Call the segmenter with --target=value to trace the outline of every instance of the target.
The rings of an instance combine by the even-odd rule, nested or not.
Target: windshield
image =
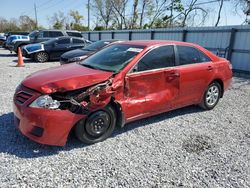
[[[28,35],[30,38],[34,38],[36,35],[37,32],[38,34],[38,31],[34,31],[32,32]]]
[[[113,42],[110,41],[99,41],[95,42],[91,44],[84,48],[82,49],[92,51],[96,51],[102,48],[111,43]]]
[[[112,45],[100,51],[95,54],[84,60],[80,63],[81,65],[91,67],[91,68],[103,70],[117,73],[118,72],[130,62],[137,54],[143,50],[144,46],[120,44],[115,44],[117,45]]]

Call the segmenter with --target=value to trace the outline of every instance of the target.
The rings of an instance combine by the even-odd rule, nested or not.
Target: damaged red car
[[[109,137],[116,126],[123,127],[125,123],[186,106],[196,104],[207,110],[213,109],[216,105],[230,84],[232,76],[231,65],[226,59],[219,58],[207,50],[195,44],[172,41],[155,41],[130,41],[112,45],[98,52],[79,63],[75,63],[39,71],[27,77],[17,88],[14,97],[14,111],[16,124],[21,132],[30,139],[42,144],[62,146],[66,143],[70,131],[74,130],[78,139],[85,143],[90,144],[102,141]]]

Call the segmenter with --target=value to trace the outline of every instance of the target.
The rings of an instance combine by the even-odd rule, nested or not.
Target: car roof
[[[121,42],[121,44],[125,44],[138,45],[149,47],[149,46],[160,45],[165,45],[163,44],[167,45],[169,44],[176,45],[185,45],[196,46],[196,45],[191,43],[178,41],[166,40],[135,40],[131,41],[127,41]]]
[[[39,30],[33,30],[36,31],[58,31],[65,32],[69,32],[82,33],[76,30],[67,30],[53,29],[41,29]]]
[[[65,39],[69,38],[70,40],[70,38],[75,39],[79,39],[84,41],[86,39],[83,38],[71,36],[59,36],[61,37],[56,37],[56,39],[64,39],[65,37]]]
[[[131,41],[126,41],[118,43],[121,44],[135,45],[148,47],[160,45],[181,45],[193,47],[197,48],[205,53],[213,60],[218,60],[218,57],[211,52],[206,49],[202,47],[197,44],[185,42],[180,41],[162,40],[135,40]]]
[[[123,40],[115,39],[103,39],[105,40],[101,40],[99,41],[108,42],[114,42],[121,41]],[[98,42],[97,40],[96,42]]]

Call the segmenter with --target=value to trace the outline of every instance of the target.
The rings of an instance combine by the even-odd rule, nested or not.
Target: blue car
[[[15,43],[17,43],[19,41],[28,41],[30,40],[29,36],[19,35],[13,35],[9,36],[6,42],[6,48],[10,50],[12,52],[14,49]]]

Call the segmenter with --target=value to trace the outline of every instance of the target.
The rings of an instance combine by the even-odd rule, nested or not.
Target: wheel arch
[[[109,103],[114,109],[116,113],[117,117],[116,126],[119,127],[124,127],[125,123],[125,116],[122,110],[122,108],[120,104],[112,97],[111,98],[111,99]]]
[[[217,78],[215,79],[211,82],[210,81],[209,85],[215,82],[217,82],[221,87],[221,91],[222,89],[221,94],[220,98],[222,98],[224,94],[224,84],[222,80],[223,79]]]

